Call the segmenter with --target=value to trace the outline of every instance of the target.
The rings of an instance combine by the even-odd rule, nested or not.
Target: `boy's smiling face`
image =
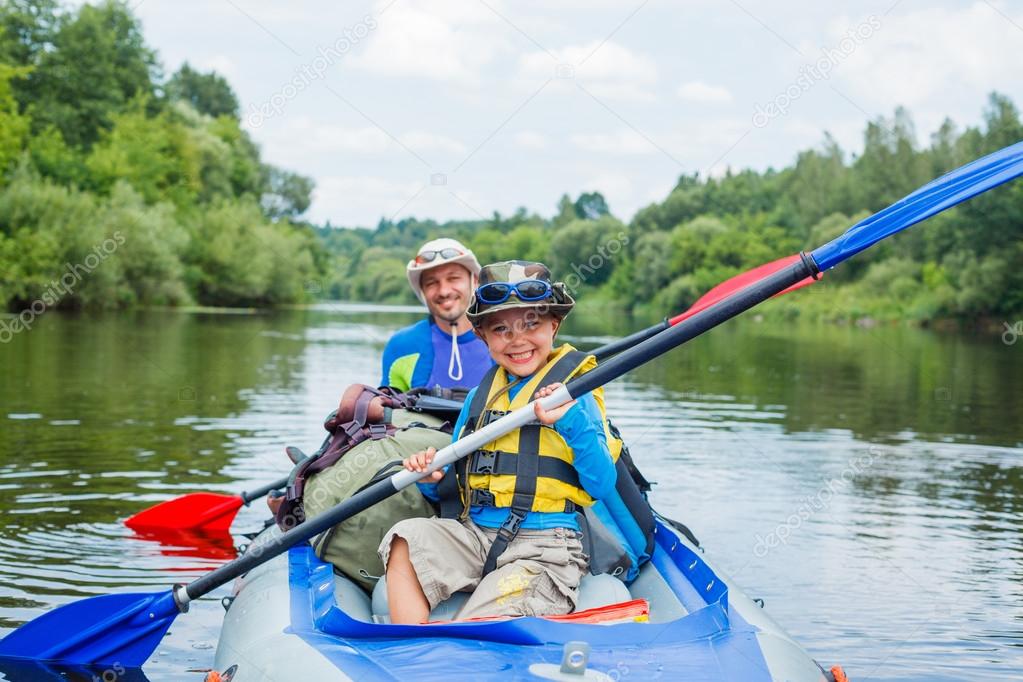
[[[498,311],[486,316],[479,329],[480,334],[488,346],[491,356],[497,364],[515,376],[522,377],[529,376],[545,365],[552,349],[555,335],[560,323],[558,319],[549,314],[539,314],[535,308],[515,308]]]

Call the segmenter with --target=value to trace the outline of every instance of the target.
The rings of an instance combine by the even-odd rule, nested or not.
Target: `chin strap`
[[[451,323],[452,348],[450,356],[448,372],[449,378],[455,381],[460,381],[463,375],[463,371],[458,341],[457,323]]]

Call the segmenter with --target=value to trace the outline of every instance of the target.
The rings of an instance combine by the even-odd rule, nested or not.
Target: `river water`
[[[712,558],[824,665],[841,664],[853,680],[1002,680],[1020,677],[1023,666],[1023,339],[1011,346],[996,335],[942,334],[907,328],[783,327],[744,319],[727,324],[608,386],[608,407],[644,473],[656,483],[651,501],[659,511],[689,524]],[[285,444],[314,450],[324,435],[320,424],[346,384],[378,382],[381,347],[394,330],[418,318],[411,309],[325,304],[306,310],[253,314],[147,311],[96,317],[48,313],[0,348],[0,510],[0,631],[4,632],[60,603],[113,591],[160,591],[218,566],[231,547],[196,550],[137,537],[120,520],[154,503],[193,490],[238,493],[286,474]],[[213,663],[225,587],[180,616],[143,673],[150,679],[196,679]],[[570,317],[564,338],[588,348],[638,327],[639,323]],[[268,513],[256,503],[238,516],[235,531],[256,530]]]

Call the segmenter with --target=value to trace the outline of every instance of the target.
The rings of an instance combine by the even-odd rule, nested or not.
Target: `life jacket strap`
[[[577,472],[573,465],[559,458],[529,453],[513,453],[500,451],[478,450],[469,456],[468,474],[485,475],[514,475],[517,470],[517,457],[535,457],[539,458],[538,467],[538,476],[557,480],[577,488],[582,487]]]
[[[494,495],[488,490],[473,489],[470,494],[470,506],[496,507]],[[564,513],[576,513],[584,508],[570,500],[565,500]]]
[[[539,456],[527,457],[515,456],[515,486],[508,516],[498,533],[488,552],[483,568],[481,577],[485,577],[496,568],[497,560],[517,534],[522,522],[533,506],[539,474]],[[519,429],[519,448],[524,453],[538,453],[540,441],[540,427],[527,425]]]

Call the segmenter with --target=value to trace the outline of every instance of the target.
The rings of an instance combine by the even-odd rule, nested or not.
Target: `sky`
[[[682,173],[719,176],[729,170],[790,166],[799,151],[820,145],[827,131],[850,153],[858,152],[866,122],[905,106],[911,112],[922,146],[947,116],[961,126],[980,124],[988,93],[997,89],[1023,108],[1023,0],[961,2],[902,0],[813,2],[752,0],[371,0],[364,2],[273,2],[266,0],[138,0],[132,5],[169,76],[185,61],[202,70],[215,70],[227,78],[239,97],[243,124],[261,148],[265,161],[314,178],[317,185],[307,219],[340,226],[375,226],[381,218],[479,219],[513,212],[520,206],[549,217],[563,193],[602,192],[616,216],[628,221],[637,210],[665,197]]]

